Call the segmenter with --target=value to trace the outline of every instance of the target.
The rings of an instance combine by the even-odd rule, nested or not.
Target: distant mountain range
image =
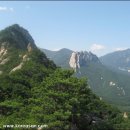
[[[125,49],[127,50],[118,51],[111,53],[107,54],[104,56],[100,57],[100,59],[102,63],[110,68],[117,69],[115,70],[120,70],[126,72],[128,72],[129,74],[130,70],[130,49]]]
[[[90,52],[75,52],[71,50],[65,48],[58,51],[52,51],[44,49],[41,49],[47,56],[50,59],[54,61],[57,65],[62,67],[65,68],[74,69],[75,71],[75,76],[80,77],[88,77],[89,84],[92,90],[103,99],[109,101],[110,103],[118,105],[122,110],[129,110],[130,106],[129,99],[130,101],[130,96],[129,91],[130,93],[130,86],[129,88],[130,82],[130,75],[123,73],[122,69],[118,69],[118,71],[113,69],[113,67],[121,68],[125,67],[125,70],[129,65],[129,56],[130,50],[123,51],[123,55],[121,51],[112,53],[103,57],[99,58],[97,56]]]
[[[62,49],[58,51],[52,51],[45,49],[41,49],[47,56],[49,59],[54,60],[57,65],[62,67],[67,68],[69,67],[69,63],[70,57],[73,51],[65,48]]]

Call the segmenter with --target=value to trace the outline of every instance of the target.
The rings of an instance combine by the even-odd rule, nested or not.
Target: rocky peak
[[[6,55],[5,54],[7,51],[5,45],[6,44],[2,44],[0,48],[0,56]]]
[[[28,52],[31,52],[33,48],[30,42],[27,47]]]
[[[29,44],[30,44],[32,48],[36,48],[36,47],[35,43],[33,39],[27,30],[17,24],[15,24],[13,25],[8,27],[1,31],[0,32],[0,45],[1,47],[3,43],[8,43],[8,47],[14,47],[18,49],[25,49],[23,50],[27,49],[28,45]]]
[[[25,62],[29,60],[29,54],[33,49],[37,49],[37,48],[33,39],[27,30],[17,24],[15,24],[13,25],[8,27],[1,31],[0,32],[0,76],[3,73],[11,73],[17,70],[21,69]]]
[[[78,66],[78,62],[79,58],[78,57],[78,53],[77,52],[73,52],[71,55],[69,63],[70,67],[74,69],[76,71],[77,68],[80,68],[80,66]]]
[[[98,62],[99,63],[100,62],[97,56],[90,52],[84,51],[80,51],[82,52],[73,52],[71,55],[69,63],[70,67],[74,69],[75,71],[81,67],[83,66],[87,66],[90,62]]]

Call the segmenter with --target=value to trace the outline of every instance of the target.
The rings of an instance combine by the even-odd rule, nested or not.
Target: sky
[[[16,23],[28,30],[32,36],[35,42],[38,47],[47,49],[55,51],[63,48],[67,48],[76,51],[90,51],[99,56],[115,51],[130,48],[130,1],[0,1],[0,31],[6,27]]]

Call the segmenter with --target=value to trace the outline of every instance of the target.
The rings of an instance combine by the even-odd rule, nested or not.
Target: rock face
[[[19,65],[12,69],[10,73],[15,71],[21,69],[23,65],[23,62],[19,64]]]
[[[1,65],[3,65],[10,59],[8,58],[4,59],[0,62]]]
[[[115,86],[117,84],[111,81],[109,82],[109,86]]]
[[[0,65],[4,65],[9,59],[10,58],[5,58],[6,54],[7,54],[7,50],[6,47],[7,43],[5,42],[4,44],[3,42],[0,48]]]
[[[14,47],[16,49],[22,49],[24,50],[29,48],[29,51],[30,49],[29,47],[31,46],[31,48],[37,48],[33,39],[27,30],[17,24],[15,24],[13,25],[8,27],[3,30],[0,31],[0,47],[4,42],[8,43],[8,47]]]
[[[27,47],[28,52],[31,52],[33,49],[31,43],[29,43]]]
[[[73,52],[71,55],[69,63],[70,67],[74,69],[76,71],[79,69],[81,68],[79,67],[86,66],[91,62],[98,62],[99,63],[100,62],[97,56],[90,52],[84,51],[85,52],[82,51],[80,52]]]
[[[11,73],[17,70],[21,69],[24,64],[24,62],[29,61],[29,58],[27,54],[25,54],[24,56],[23,54],[22,61],[18,66],[17,66],[10,71],[10,73]]]
[[[124,118],[128,118],[128,116],[126,112],[124,112],[123,116]]]
[[[7,54],[7,50],[5,46],[6,46],[6,43],[2,43],[1,47],[0,48],[0,58],[1,58]]]
[[[11,73],[22,68],[25,62],[30,60],[29,56],[33,50],[37,49],[37,46],[36,46],[34,41],[32,37],[27,30],[17,24],[15,24],[13,25],[8,27],[3,30],[0,31],[0,75],[4,73]]]
[[[70,59],[69,63],[70,67],[74,69],[76,71],[77,68],[81,68],[80,67],[78,63],[79,59],[78,54],[79,53],[73,52]]]

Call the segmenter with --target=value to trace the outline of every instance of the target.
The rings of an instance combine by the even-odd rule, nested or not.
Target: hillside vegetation
[[[10,50],[10,46],[14,43],[13,41],[8,39],[8,47],[6,47],[7,51],[7,57],[9,56],[13,59],[13,63],[9,62],[5,63],[6,69],[3,67],[0,68],[3,73],[0,76],[0,129],[10,129],[8,128],[3,128],[4,126],[9,124],[15,126],[16,124],[23,125],[44,125],[46,130],[111,130],[121,128],[123,127],[124,129],[129,127],[129,119],[124,119],[122,114],[117,108],[112,106],[108,104],[103,101],[90,90],[86,79],[83,78],[79,79],[75,77],[72,70],[65,70],[58,67],[51,61],[47,58],[45,54],[36,48],[36,46],[32,47],[31,51],[27,50],[28,43],[24,42],[25,46],[24,48],[20,45],[17,50],[18,53],[15,53],[16,49],[15,47]],[[21,68],[14,71],[11,71],[15,65],[21,63],[23,63]],[[24,60],[18,56],[15,56],[20,53],[23,57],[23,55],[27,55],[29,59]],[[31,38],[24,35],[22,40]],[[37,129],[37,127],[33,128],[21,128],[24,129]],[[24,44],[15,37],[19,42],[18,44]],[[18,26],[18,31],[22,30],[22,28]],[[6,31],[12,33],[8,27]],[[11,129],[15,130],[20,129],[15,127]],[[1,37],[5,34],[0,33]],[[12,29],[15,26],[11,26]],[[4,40],[1,42],[5,42]],[[14,45],[18,43],[16,42]]]
[[[88,78],[88,83],[90,88],[96,95],[100,96],[103,100],[108,102],[116,106],[123,112],[129,112],[130,110],[130,104],[129,99],[130,101],[130,96],[129,91],[130,93],[130,86],[129,88],[130,82],[130,75],[126,74],[126,73],[119,70],[118,71],[109,67],[104,65],[97,56],[91,53],[85,52],[77,52],[79,56],[78,65],[76,66],[80,65],[80,67],[79,67],[74,75],[79,78],[84,77]],[[52,60],[56,63],[56,65],[60,66],[63,68],[65,68],[72,69],[69,64],[71,59],[70,57],[72,56],[73,52],[68,49],[62,49],[58,51],[51,51],[43,49],[42,51]],[[108,60],[111,65],[111,59],[110,61]],[[72,59],[72,61],[75,61],[75,59]],[[128,56],[128,52],[126,55]]]

